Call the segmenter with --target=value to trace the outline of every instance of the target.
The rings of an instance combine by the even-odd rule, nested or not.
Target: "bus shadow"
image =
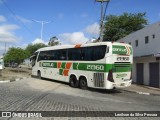
[[[52,82],[59,83],[65,85],[70,85],[68,83],[61,81],[56,80],[54,79],[42,78],[41,80],[49,81]]]
[[[88,90],[92,92],[96,92],[104,94],[118,94],[122,93],[120,90],[116,89],[107,90],[105,89],[98,89],[92,88],[88,88]]]
[[[54,79],[42,78],[41,79],[36,76],[31,75],[32,78],[35,78],[41,80],[52,82],[58,83],[66,85],[70,85],[68,83],[61,81],[56,80]]]

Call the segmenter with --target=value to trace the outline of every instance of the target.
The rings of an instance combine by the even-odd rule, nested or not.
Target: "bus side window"
[[[81,60],[81,49],[79,48],[72,48],[68,50],[68,60]]]
[[[72,49],[68,49],[68,60],[72,60]]]
[[[55,50],[51,50],[50,56],[50,60],[57,60],[56,57],[56,51]]]
[[[73,60],[81,60],[81,49],[79,48],[74,48],[73,50],[75,51],[72,51],[72,56]]]
[[[58,59],[59,60],[67,60],[67,50],[65,49],[61,49],[63,50],[59,50],[57,51]]]
[[[87,53],[86,55],[87,49],[86,47],[83,48],[81,48],[80,55],[80,60],[86,60],[86,59],[87,55],[86,57]]]
[[[103,58],[104,58],[106,51],[106,46],[94,46],[94,60],[99,60]]]
[[[94,51],[93,47],[87,47],[86,56],[86,60],[89,61],[93,61],[94,59],[94,53],[93,55]]]

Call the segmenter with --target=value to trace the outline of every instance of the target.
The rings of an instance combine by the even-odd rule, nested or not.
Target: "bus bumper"
[[[131,80],[124,82],[120,83],[116,83],[110,82],[108,81],[106,85],[106,89],[111,89],[118,88],[122,88],[129,87],[131,85],[132,81],[133,80]]]

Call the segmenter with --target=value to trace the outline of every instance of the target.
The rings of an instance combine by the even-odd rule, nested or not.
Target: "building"
[[[125,42],[131,44],[133,48],[134,62],[133,66],[133,70],[132,74],[133,82],[140,84],[147,85],[153,87],[160,88],[160,22],[157,22],[157,23],[150,25],[142,29],[130,34],[127,36],[119,40],[121,42]]]

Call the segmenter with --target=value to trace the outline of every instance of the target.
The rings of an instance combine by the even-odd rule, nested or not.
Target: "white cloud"
[[[5,22],[6,20],[6,18],[4,16],[0,15],[0,22]]]
[[[87,33],[94,35],[99,35],[100,29],[99,28],[99,24],[98,23],[94,23],[86,27],[84,31]]]
[[[32,21],[22,17],[17,15],[16,17],[15,15],[15,19],[17,19],[22,22],[25,23],[31,23]]]
[[[15,25],[1,25],[0,28],[0,42],[15,42],[19,40],[19,39],[21,39],[16,36],[15,35],[13,32],[15,30],[19,29],[19,26]]]
[[[48,43],[41,39],[37,38],[32,42],[32,44],[41,43],[46,44],[47,46]]]
[[[76,44],[81,44],[86,43],[89,39],[85,37],[83,32],[75,32],[71,33],[64,33],[59,35],[58,38],[60,38],[60,42],[61,41],[65,43]]]
[[[64,18],[64,14],[60,13],[59,12],[58,17],[59,19],[63,19]]]
[[[88,14],[86,13],[84,13],[80,15],[82,16],[80,17],[84,18],[88,17]]]

